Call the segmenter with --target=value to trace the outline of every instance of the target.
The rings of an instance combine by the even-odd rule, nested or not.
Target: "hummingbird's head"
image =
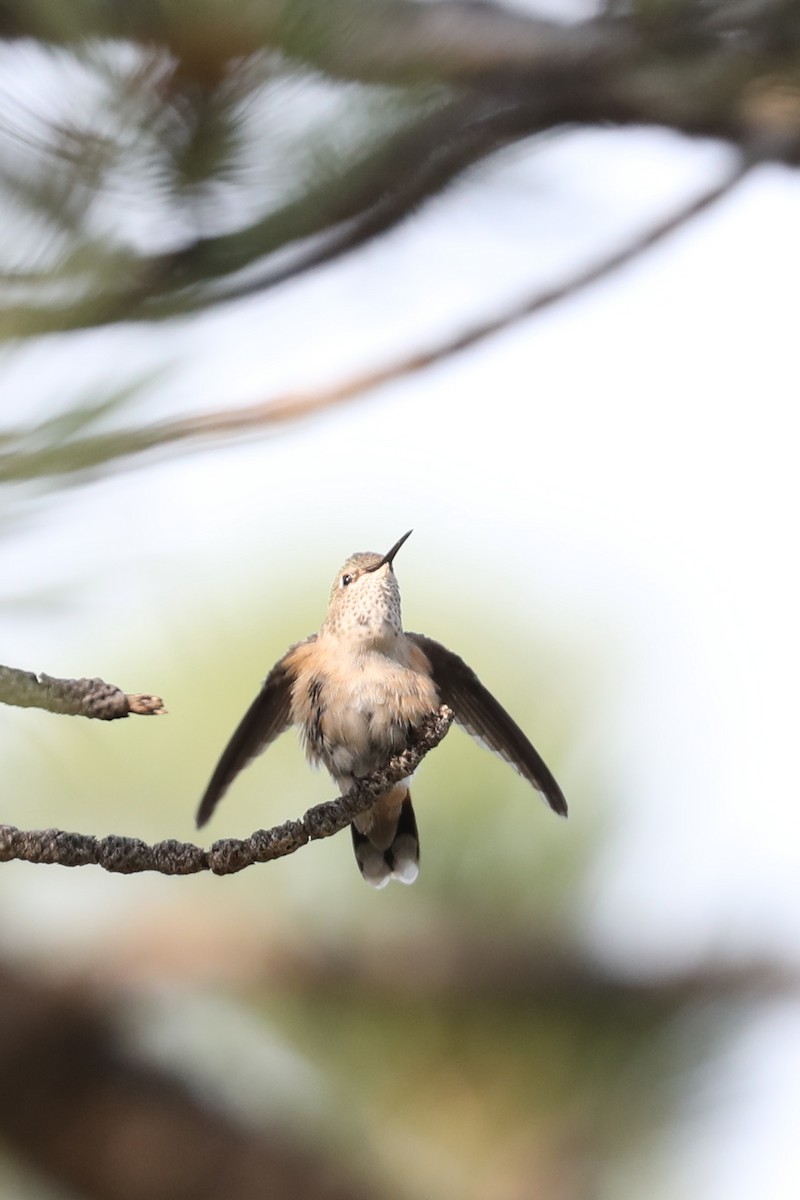
[[[395,555],[412,531],[408,530],[385,555],[373,553],[356,553],[348,558],[335,577],[331,590],[328,613],[324,625],[325,630],[359,641],[377,642],[402,633],[401,602],[399,588],[392,564]]]

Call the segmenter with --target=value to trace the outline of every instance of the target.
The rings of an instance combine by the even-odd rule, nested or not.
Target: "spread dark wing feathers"
[[[261,689],[233,734],[216,767],[199,806],[196,821],[198,828],[204,825],[237,774],[290,725],[291,690],[292,678],[284,657],[272,668]]]
[[[452,709],[458,722],[474,737],[482,741],[511,765],[538,790],[542,793],[552,809],[561,815],[567,815],[567,805],[560,787],[539,754],[520,728],[480,681],[472,669],[458,656],[437,642],[420,634],[408,633],[408,637],[416,643],[430,661],[433,678],[443,702]]]

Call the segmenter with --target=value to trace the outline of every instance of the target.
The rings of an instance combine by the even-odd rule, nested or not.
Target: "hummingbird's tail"
[[[373,887],[382,888],[393,878],[407,884],[413,883],[419,873],[419,846],[416,822],[409,791],[405,782],[400,782],[387,795],[380,798],[370,810],[354,819],[351,828],[355,856],[363,877]]]

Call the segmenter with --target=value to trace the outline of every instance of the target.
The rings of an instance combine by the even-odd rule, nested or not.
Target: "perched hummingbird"
[[[434,640],[402,629],[400,594],[392,560],[410,535],[407,531],[385,555],[358,552],[346,560],[333,582],[327,615],[319,632],[292,646],[270,671],[259,693],[232,736],[210,780],[197,812],[197,827],[204,825],[236,775],[290,725],[299,726],[307,758],[314,766],[323,763],[344,795],[356,780],[382,767],[388,758],[408,745],[410,731],[428,714],[447,704],[468,733],[504,758],[542,794],[554,811],[566,817],[568,807],[557,782],[527,737],[462,659]],[[350,825],[356,859],[365,881],[380,889],[393,878],[410,885],[419,871],[419,844],[408,779],[404,779]]]

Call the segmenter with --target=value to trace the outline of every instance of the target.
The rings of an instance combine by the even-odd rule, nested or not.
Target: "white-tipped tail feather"
[[[400,783],[386,796],[381,798],[371,810],[355,819],[351,826],[355,856],[364,880],[376,888],[384,888],[393,878],[405,884],[412,884],[419,874],[419,845],[415,816],[406,783]]]

